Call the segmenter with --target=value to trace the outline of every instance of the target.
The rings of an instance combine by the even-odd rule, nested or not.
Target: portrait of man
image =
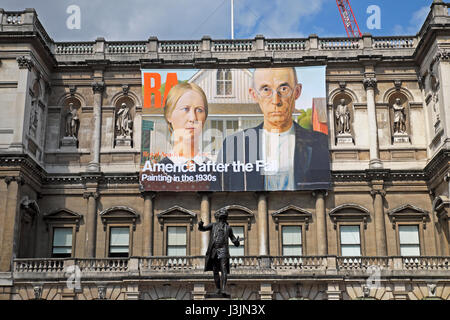
[[[220,181],[222,185],[220,189],[225,191],[300,190],[307,190],[328,189],[330,184],[330,161],[327,135],[317,132],[304,129],[293,120],[293,114],[295,110],[295,101],[302,95],[302,86],[298,81],[296,68],[285,67],[281,68],[263,68],[255,69],[253,73],[252,85],[249,91],[251,97],[259,106],[264,117],[264,121],[258,126],[240,131],[225,138],[216,161],[226,163],[251,163],[253,170],[248,167],[243,170],[229,170],[223,173]]]

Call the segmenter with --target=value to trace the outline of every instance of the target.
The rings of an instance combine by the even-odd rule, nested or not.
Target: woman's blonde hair
[[[172,126],[168,119],[171,115],[177,103],[181,96],[189,90],[192,90],[200,94],[204,103],[206,118],[208,115],[208,104],[206,96],[204,92],[201,87],[194,83],[183,82],[176,85],[171,88],[168,94],[164,108],[164,116],[169,128],[170,132],[174,131],[173,130]]]

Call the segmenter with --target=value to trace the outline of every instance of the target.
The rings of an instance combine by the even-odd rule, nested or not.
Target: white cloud
[[[423,6],[425,7],[422,7],[418,10],[414,12],[410,21],[410,24],[415,26],[417,29],[417,30],[421,27],[425,20],[430,10],[431,9],[427,6]]]

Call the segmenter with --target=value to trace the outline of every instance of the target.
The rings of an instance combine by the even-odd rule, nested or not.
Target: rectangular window
[[[361,256],[360,228],[359,226],[341,226],[340,229],[341,252],[341,256]]]
[[[72,234],[73,228],[53,228],[53,234],[52,257],[71,257],[72,251]]]
[[[239,247],[237,247],[232,243],[230,239],[229,240],[229,249],[230,255],[231,257],[244,256],[245,249],[244,242],[245,241],[240,241],[240,243]],[[244,238],[244,227],[238,226],[234,226],[233,228],[232,226],[233,233],[236,238],[239,236],[240,238]]]
[[[302,256],[302,231],[300,226],[282,226],[282,256]]]
[[[400,251],[400,256],[420,256],[420,248],[419,233],[419,229],[417,225],[404,225],[399,227]]]
[[[109,253],[109,257],[128,257],[129,253],[129,227],[110,227],[110,238]]]
[[[187,236],[186,227],[167,227],[167,256],[186,256],[187,252]]]

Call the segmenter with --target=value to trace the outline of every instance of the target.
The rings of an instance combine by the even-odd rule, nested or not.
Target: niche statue
[[[231,228],[227,222],[228,214],[226,209],[221,209],[215,216],[217,222],[204,226],[201,219],[198,224],[198,229],[203,232],[206,231],[211,231],[208,248],[205,257],[205,266],[204,271],[213,271],[215,285],[217,289],[216,294],[225,297],[229,297],[225,290],[227,281],[227,276],[230,271],[229,262],[230,257],[229,250],[228,239],[230,239],[237,248],[243,238],[235,237]],[[219,275],[219,270],[221,273],[221,278]]]
[[[65,131],[65,135],[66,137],[70,137],[77,138],[79,125],[79,119],[78,115],[77,110],[78,109],[74,108],[73,103],[69,103],[69,110],[66,115]]]
[[[131,125],[132,127],[132,120],[129,107],[124,103],[122,103],[120,108],[117,113],[116,124],[116,129],[118,136],[124,137],[131,136],[132,130]]]
[[[394,112],[394,133],[398,134],[402,134],[406,133],[406,124],[405,107],[401,105],[401,101],[398,97],[392,107]]]
[[[345,98],[340,100],[340,105],[337,106],[335,114],[337,122],[337,128],[338,134],[343,134],[350,133],[350,112],[345,102]]]

